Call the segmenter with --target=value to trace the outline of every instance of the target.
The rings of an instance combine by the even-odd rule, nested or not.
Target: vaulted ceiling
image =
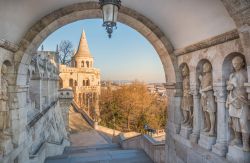
[[[132,9],[147,17],[161,29],[172,43],[175,49],[179,49],[214,36],[227,32],[236,28],[234,23],[220,0],[122,0],[122,5]],[[95,0],[0,0],[0,39],[4,39],[17,44],[30,27],[41,18],[58,9],[74,3],[92,1],[97,1]]]

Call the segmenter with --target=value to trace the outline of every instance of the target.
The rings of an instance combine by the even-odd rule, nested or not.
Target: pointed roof
[[[74,57],[87,57],[92,58],[91,54],[90,53],[86,37],[85,31],[83,29],[79,44],[78,49]]]

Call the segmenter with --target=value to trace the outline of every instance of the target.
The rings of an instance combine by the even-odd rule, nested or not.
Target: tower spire
[[[84,29],[83,28],[79,44],[78,49],[75,55],[75,57],[87,57],[92,58],[91,54],[90,53],[87,41],[86,36]]]

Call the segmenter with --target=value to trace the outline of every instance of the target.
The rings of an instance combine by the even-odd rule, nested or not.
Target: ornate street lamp
[[[121,0],[99,0],[100,6],[101,10],[102,8],[103,18],[103,26],[105,27],[108,34],[108,36],[110,39],[114,28],[116,29],[117,28],[116,25],[118,13],[119,10],[121,5]]]

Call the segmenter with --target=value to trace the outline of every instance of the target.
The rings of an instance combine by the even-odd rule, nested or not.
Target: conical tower
[[[91,55],[88,45],[85,32],[84,31],[83,29],[82,33],[79,43],[79,44],[78,48],[75,54],[72,58],[72,65],[73,67],[82,68],[92,68],[93,66],[93,57]]]

